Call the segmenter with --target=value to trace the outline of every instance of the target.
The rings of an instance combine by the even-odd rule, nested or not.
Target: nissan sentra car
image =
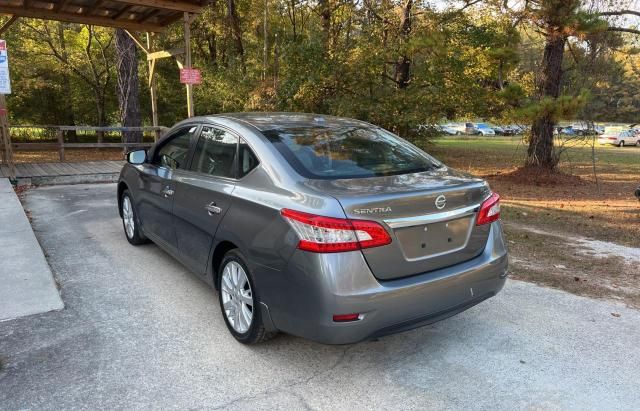
[[[500,291],[507,277],[507,256],[500,219],[500,199],[483,180],[452,170],[407,141],[375,125],[355,120],[322,115],[283,113],[244,113],[197,117],[178,123],[150,149],[129,152],[118,182],[117,198],[126,238],[134,246],[151,240],[217,290],[221,311],[230,333],[241,343],[256,343],[283,332],[330,344],[355,343],[433,323],[470,308]]]

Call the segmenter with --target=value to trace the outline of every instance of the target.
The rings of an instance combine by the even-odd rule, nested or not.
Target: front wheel
[[[273,337],[276,333],[270,333],[265,329],[253,279],[241,253],[237,250],[231,250],[225,256],[220,266],[218,278],[219,302],[227,328],[238,341],[245,344],[253,344],[265,341]]]
[[[133,245],[139,245],[148,242],[148,240],[140,230],[140,226],[138,216],[136,212],[132,198],[128,190],[125,190],[122,195],[121,204],[121,213],[125,235],[129,243]]]

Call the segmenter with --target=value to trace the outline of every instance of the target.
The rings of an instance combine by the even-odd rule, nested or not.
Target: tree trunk
[[[329,3],[329,0],[318,0],[319,13],[321,18],[321,24],[323,39],[324,48],[325,52],[329,50],[331,45],[331,17],[332,13],[331,6]]]
[[[116,65],[118,77],[117,82],[117,90],[121,122],[123,127],[141,127],[141,122],[139,100],[139,91],[138,62],[136,45],[132,38],[122,29],[117,29],[115,38],[116,58]],[[129,143],[138,143],[142,142],[142,131],[126,131],[122,133],[124,142]]]
[[[395,65],[395,74],[394,78],[398,88],[400,89],[404,89],[408,87],[411,77],[411,58],[404,53],[397,61]],[[400,30],[405,45],[408,41],[412,30],[412,14],[413,0],[407,0],[404,5]]]
[[[552,112],[544,111],[533,122],[530,142],[527,152],[526,166],[543,168],[548,170],[552,170],[556,168],[558,161],[557,155],[554,151],[553,128],[555,124],[555,120]],[[559,95],[562,72],[562,66],[566,36],[553,32],[547,35],[542,64],[541,74],[538,85],[538,93],[541,100],[547,98],[557,99]]]
[[[237,11],[235,0],[227,0],[228,18],[232,34],[236,52],[237,56],[239,56],[241,60],[243,74],[246,72],[245,57],[242,37],[242,33],[240,25],[240,20]]]

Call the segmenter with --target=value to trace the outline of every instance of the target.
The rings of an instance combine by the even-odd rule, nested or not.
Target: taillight
[[[500,218],[500,196],[496,193],[492,193],[490,197],[482,203],[479,210],[476,225],[482,225],[490,223],[496,221]]]
[[[372,221],[344,219],[320,216],[288,209],[282,209],[281,214],[290,224],[300,239],[298,248],[302,250],[320,253],[342,252],[382,246],[391,243],[391,238],[388,233],[379,223]]]
[[[617,140],[617,137],[608,137],[608,140]]]
[[[352,313],[354,314],[343,314],[333,315],[333,321],[336,322],[349,322],[356,321],[360,319],[360,314],[356,313]]]

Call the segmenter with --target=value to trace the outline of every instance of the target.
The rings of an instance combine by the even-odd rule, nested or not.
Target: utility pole
[[[2,154],[2,162],[7,165],[9,176],[11,180],[16,180],[16,170],[14,162],[8,122],[8,112],[5,98],[5,94],[10,94],[11,92],[7,46],[5,40],[0,40],[0,139]],[[13,22],[11,19],[9,24]]]
[[[10,180],[16,180],[16,171],[10,137],[8,125],[8,116],[5,97],[5,94],[0,94],[0,140],[2,140],[2,152],[3,150],[2,162],[7,165]]]

